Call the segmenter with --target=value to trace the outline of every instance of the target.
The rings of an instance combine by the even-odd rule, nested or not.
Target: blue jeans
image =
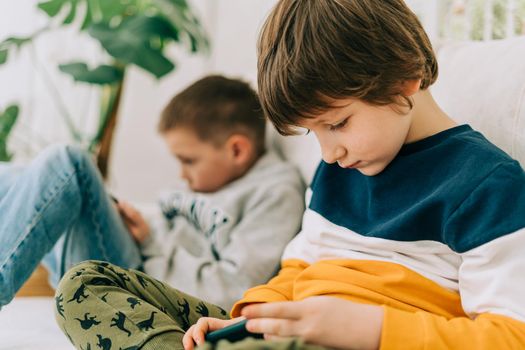
[[[126,268],[139,268],[142,263],[140,251],[130,235],[112,201],[105,190],[101,177],[88,154],[74,147],[61,145],[47,148],[27,166],[21,167],[0,163],[0,307],[10,302],[18,290],[29,277],[40,262],[44,263],[50,273],[50,281],[53,286],[57,285],[62,275],[72,266],[79,262],[90,259],[105,260]]]

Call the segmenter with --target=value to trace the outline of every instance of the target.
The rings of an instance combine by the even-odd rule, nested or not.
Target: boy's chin
[[[222,188],[223,186],[224,188],[224,184],[222,184],[214,186],[201,186],[188,184],[189,189],[193,192],[200,193],[211,193],[216,192]]]
[[[212,189],[203,188],[199,187],[189,186],[189,188],[192,192],[201,193],[205,193],[214,192],[214,190]]]
[[[362,174],[366,176],[375,176],[381,173],[385,169],[388,164],[382,165],[384,164],[367,164],[366,166],[360,167],[355,170],[357,170]]]

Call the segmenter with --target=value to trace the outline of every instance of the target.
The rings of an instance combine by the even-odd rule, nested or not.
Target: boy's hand
[[[205,341],[205,334],[215,330],[221,329],[227,326],[238,322],[245,317],[239,317],[232,319],[228,320],[224,320],[215,318],[207,317],[201,317],[195,324],[191,326],[185,334],[182,341],[185,350],[193,350],[195,345],[202,345]]]
[[[258,333],[264,333],[265,339],[277,339],[287,337],[300,337],[308,343],[320,345],[325,347],[341,349],[379,349],[383,316],[383,309],[378,306],[361,304],[337,298],[320,296],[308,298],[302,301],[266,303],[248,305],[242,309],[242,315],[249,319],[246,326],[248,331]]]
[[[119,201],[116,205],[119,212],[124,222],[132,236],[138,243],[142,243],[150,234],[150,229],[147,223],[144,219],[141,213],[128,203],[123,201]]]

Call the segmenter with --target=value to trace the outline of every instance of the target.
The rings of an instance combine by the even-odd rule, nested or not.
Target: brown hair
[[[297,124],[300,119],[312,117],[329,109],[329,99],[356,98],[375,105],[393,104],[412,107],[412,100],[401,93],[402,81],[422,79],[420,89],[426,89],[436,80],[438,72],[437,61],[430,42],[418,19],[402,0],[281,0],[272,11],[264,25],[258,42],[258,81],[261,104],[264,112],[281,134],[286,135],[294,134],[292,126]]]
[[[159,133],[164,133],[176,127],[188,127],[195,131],[198,137],[204,141],[208,141],[220,146],[232,134],[239,133],[249,137],[252,141],[257,155],[261,155],[265,148],[265,121],[257,94],[247,83],[217,75],[213,75],[200,79],[175,96],[163,110],[158,127]]]

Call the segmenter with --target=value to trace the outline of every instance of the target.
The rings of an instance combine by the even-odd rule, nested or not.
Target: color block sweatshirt
[[[267,284],[250,289],[231,311],[236,317],[244,305],[251,303],[296,300],[318,295],[333,296],[362,303],[381,305],[385,310],[380,349],[511,349],[525,348],[525,210],[525,173],[518,163],[467,125],[462,125],[402,147],[401,151],[382,173],[371,177],[363,175],[354,169],[344,169],[335,164],[320,163],[307,195],[308,207],[303,217],[302,230],[285,249],[280,274]]]

